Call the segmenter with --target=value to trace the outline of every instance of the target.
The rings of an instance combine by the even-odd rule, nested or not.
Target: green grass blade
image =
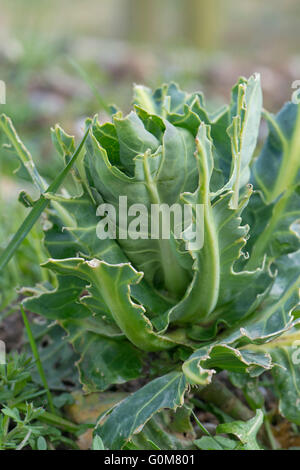
[[[27,171],[33,182],[41,192],[45,191],[47,187],[46,183],[39,173],[35,165],[31,155],[29,151],[21,140],[15,129],[11,119],[4,114],[0,115],[0,126],[14,148],[22,163]]]
[[[82,149],[88,134],[89,130],[88,128],[82,140],[78,146],[69,162],[63,170],[59,174],[46,190],[45,192],[36,203],[4,251],[0,257],[0,272],[5,267],[29,232],[39,218],[50,202],[51,201],[44,196],[45,193],[55,193],[59,188],[65,178],[78,157]]]

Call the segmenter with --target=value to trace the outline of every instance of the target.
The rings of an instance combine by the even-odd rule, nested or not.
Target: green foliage
[[[112,386],[140,378],[149,382],[119,404],[98,423],[93,448],[117,449],[136,445],[132,436],[153,423],[154,415],[162,409],[175,409],[183,404],[185,392],[191,386],[207,386],[218,371],[225,370],[248,377],[252,382],[265,371],[273,372],[283,414],[299,424],[299,412],[285,402],[286,386],[292,398],[297,397],[299,373],[278,350],[276,341],[294,331],[299,321],[300,262],[299,257],[299,138],[300,106],[289,102],[276,117],[266,114],[270,127],[270,133],[259,156],[255,155],[262,110],[262,98],[259,75],[255,75],[248,80],[241,78],[233,89],[230,105],[212,114],[206,108],[202,94],[182,92],[176,84],[165,85],[154,91],[137,85],[134,90],[134,108],[126,117],[118,110],[109,122],[101,125],[96,118],[85,123],[90,129],[75,153],[74,139],[57,126],[52,131],[52,141],[67,165],[61,174],[60,181],[74,162],[73,177],[82,192],[55,194],[58,188],[55,181],[34,205],[31,213],[36,221],[42,210],[46,210],[45,246],[51,258],[42,265],[57,279],[53,285],[38,286],[24,303],[26,308],[51,320],[55,320],[66,330],[69,340],[80,357],[78,364],[80,379],[86,391],[102,391]],[[174,223],[169,240],[160,235],[151,239],[149,228],[136,239],[122,237],[122,214],[117,217],[116,228],[117,239],[100,239],[95,235],[99,221],[109,220],[109,216],[99,216],[96,211],[100,203],[107,203],[118,215],[121,196],[127,196],[127,205],[144,204],[149,211],[153,204],[184,205],[191,209],[192,219],[189,231],[196,225],[195,204],[203,205],[204,246],[191,244],[186,229],[182,240],[176,240]],[[248,422],[222,423],[216,430],[220,433],[233,434],[240,442],[220,436],[212,439],[208,435],[195,443],[201,448],[226,448],[257,449],[256,434],[262,423],[262,412]],[[165,375],[152,374],[160,362],[171,367]],[[161,446],[150,433],[142,442],[155,448]],[[149,370],[142,367],[154,358],[155,367]],[[254,409],[257,404],[248,390],[248,401]],[[3,125],[11,132],[8,119],[2,118]],[[37,181],[34,165],[30,175]],[[287,380],[292,369],[295,380]]]
[[[116,406],[106,420],[103,425],[98,424],[97,435],[101,435],[104,443],[108,449],[118,449],[123,447],[126,442],[132,435],[136,434],[143,425],[159,410],[165,408],[174,408],[183,405],[183,399],[186,388],[186,382],[182,373],[178,372],[174,372],[156,379],[148,384]]]
[[[71,439],[64,436],[61,429],[67,427],[68,431],[77,431],[76,426],[62,419],[58,416],[46,412],[43,406],[45,402],[46,391],[32,381],[32,372],[35,366],[27,356],[23,355],[15,355],[13,356],[8,356],[6,365],[0,365],[0,450],[10,450],[8,449],[20,450],[26,447],[35,450],[44,450],[61,445],[67,445],[72,448],[76,446]]]
[[[258,410],[255,417],[246,422],[242,421],[235,421],[218,425],[216,429],[217,436],[213,437],[204,436],[200,439],[195,441],[195,443],[201,450],[261,450],[256,440],[256,436],[263,422],[263,414],[261,410]],[[235,436],[239,441],[236,441],[218,434],[227,434]]]

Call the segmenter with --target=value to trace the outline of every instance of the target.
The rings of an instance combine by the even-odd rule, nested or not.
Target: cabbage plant
[[[67,331],[69,341],[80,356],[77,366],[85,392],[104,391],[116,385],[139,379],[140,388],[116,406],[97,425],[97,435],[108,449],[121,449],[162,409],[181,409],[185,402],[209,385],[222,370],[228,371],[236,382],[255,381],[262,373],[271,371],[280,401],[280,412],[295,424],[300,424],[299,394],[300,378],[296,345],[299,338],[300,239],[299,234],[300,204],[300,105],[290,102],[275,116],[262,109],[262,94],[259,74],[247,79],[241,78],[233,88],[229,105],[215,111],[208,109],[201,93],[185,93],[173,82],[154,91],[142,86],[134,86],[133,110],[125,116],[116,108],[112,108],[112,119],[101,124],[97,118],[86,120],[87,135],[72,170],[77,190],[72,194],[65,189],[59,194],[56,187],[47,190],[31,161],[30,171],[41,190],[46,212],[44,243],[50,257],[43,267],[52,272],[53,285],[44,284],[28,290],[32,295],[23,302],[27,309],[59,323]],[[175,238],[173,220],[169,239],[143,232],[134,238],[124,237],[120,229],[121,221],[120,202],[125,195],[129,206],[141,204],[150,210],[153,204],[177,205],[190,208],[190,227],[182,227],[182,238]],[[68,166],[75,151],[75,139],[57,125],[52,130],[53,144]],[[100,222],[108,221],[112,212],[117,213],[116,238],[96,236]],[[188,233],[196,224],[197,206],[202,208],[203,246],[191,243]],[[10,121],[2,115],[1,124],[8,137],[14,135]],[[263,420],[259,411],[255,419],[256,433]],[[263,138],[267,127],[261,127],[262,114],[268,125],[268,136]],[[104,204],[113,211],[100,212],[96,209]],[[138,213],[130,218],[138,226]]]

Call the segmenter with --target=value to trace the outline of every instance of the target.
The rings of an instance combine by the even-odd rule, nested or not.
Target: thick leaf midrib
[[[185,288],[187,275],[179,265],[171,250],[170,244],[170,240],[164,240],[160,238],[157,241],[158,250],[160,261],[163,271],[166,286],[171,293],[178,294]],[[160,194],[155,181],[152,177],[149,165],[149,154],[145,153],[143,161],[144,171],[146,181],[145,182],[149,192],[151,204],[161,204]]]
[[[294,128],[292,137],[290,141],[283,142],[283,156],[280,169],[276,179],[276,182],[272,192],[269,196],[269,202],[273,201],[277,197],[285,190],[291,186],[292,186],[298,174],[298,171],[300,167],[300,104],[298,107],[296,122]]]
[[[293,196],[294,188],[290,188],[287,193],[283,195],[281,199],[276,203],[273,209],[271,217],[265,229],[259,236],[255,244],[250,258],[247,264],[247,269],[250,269],[256,266],[257,264],[264,255],[266,251],[267,246],[271,238],[275,234],[276,227],[282,217],[287,215],[285,209],[289,201],[289,198]],[[300,209],[299,212],[300,215]]]

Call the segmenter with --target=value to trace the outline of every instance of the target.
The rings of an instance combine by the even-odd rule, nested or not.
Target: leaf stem
[[[267,416],[265,416],[264,423],[264,427],[272,450],[278,450],[278,445],[276,440],[272,432],[271,426],[269,421],[269,417]]]
[[[40,198],[35,204],[26,218],[0,257],[0,271],[3,269],[14,255],[19,246],[26,237],[31,229],[37,221],[42,213],[50,203],[50,200],[46,198],[44,194],[49,193],[55,193],[59,188],[65,178],[73,165],[80,154],[89,131],[89,127],[86,131],[84,136],[66,167],[62,170]]]
[[[243,404],[236,396],[236,395],[229,390],[224,383],[218,380],[214,380],[213,382],[201,390],[197,392],[197,396],[205,401],[205,402],[212,403],[220,408],[224,412],[233,418],[237,420],[241,419],[246,421],[252,418],[254,415],[253,411]]]

